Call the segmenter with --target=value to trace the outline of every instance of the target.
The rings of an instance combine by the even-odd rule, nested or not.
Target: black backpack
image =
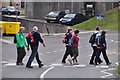
[[[16,44],[17,43],[16,34],[14,37],[14,43]]]
[[[94,33],[90,36],[89,43],[94,44],[96,41],[96,34],[98,33]]]

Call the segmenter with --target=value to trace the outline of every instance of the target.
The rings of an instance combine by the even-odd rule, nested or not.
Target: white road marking
[[[56,34],[51,34],[54,36],[64,35],[66,33],[58,33]],[[85,32],[80,32],[80,34],[89,33],[95,32],[93,31],[83,31]]]
[[[44,80],[45,76],[48,72],[54,68],[55,67],[51,67],[49,68],[40,75],[40,80]]]
[[[75,65],[71,66],[73,65],[69,66],[71,65],[67,66],[63,66],[65,67],[70,68],[83,68],[87,66],[88,65],[81,64],[79,65]]]
[[[45,52],[48,53],[52,53],[50,52]]]
[[[118,62],[115,63],[118,67],[119,63]]]
[[[17,66],[16,63],[7,63],[9,64],[5,64],[4,67],[15,67],[13,66],[20,67],[25,67],[25,65],[21,66]],[[36,63],[32,63],[32,66],[38,66],[38,64]],[[42,67],[51,67],[49,65],[45,65]]]
[[[111,68],[106,70],[104,70],[100,72],[107,74],[105,76],[101,76],[101,78],[106,78],[112,76],[113,76],[113,74],[106,71],[110,71],[115,70],[115,68]]]
[[[112,40],[111,41],[111,42],[118,43],[120,42],[120,41]]]
[[[58,51],[53,51],[55,53]]]
[[[3,61],[1,61],[1,63],[6,64],[9,62]]]
[[[101,66],[96,66],[96,68],[104,68],[102,69],[106,68],[109,68],[109,66],[103,66],[105,65]]]
[[[49,66],[55,66],[53,67],[58,66],[63,66],[63,64],[52,64]]]
[[[79,67],[77,68],[82,67],[86,67],[88,65],[81,64],[79,65],[74,65],[74,67]]]
[[[9,64],[5,64],[4,67],[11,66],[16,66],[16,63],[7,63]]]
[[[91,54],[88,56],[91,57],[93,55]]]
[[[15,44],[13,42],[8,40],[2,39],[0,39],[0,41],[8,44]]]
[[[65,50],[59,50],[61,52]]]

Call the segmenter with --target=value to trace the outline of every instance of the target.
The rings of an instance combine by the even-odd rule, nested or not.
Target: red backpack
[[[34,38],[33,37],[34,31],[30,32],[26,38],[28,43],[28,44],[33,43],[34,43]]]

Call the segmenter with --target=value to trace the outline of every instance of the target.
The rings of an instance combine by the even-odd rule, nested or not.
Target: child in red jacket
[[[73,55],[72,60],[70,59],[68,59],[69,62],[74,65],[78,65],[79,64],[77,58],[79,54],[78,48],[79,40],[78,33],[79,35],[79,30],[75,30],[74,32],[74,36],[72,38],[72,47]],[[73,61],[73,62],[72,63],[72,61]]]

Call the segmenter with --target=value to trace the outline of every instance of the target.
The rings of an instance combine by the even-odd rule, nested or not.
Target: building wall
[[[5,6],[9,6],[10,4],[10,0],[5,0],[5,2],[0,2],[0,8],[4,7]]]
[[[71,2],[65,2],[67,3],[63,2],[36,2],[30,3],[32,2],[27,2],[26,5],[26,17],[28,18],[43,19],[44,19],[44,18],[49,12],[54,11],[63,11],[68,10],[72,12],[77,12],[75,13],[80,12],[84,12],[82,11],[81,11],[83,7],[82,5],[84,5],[82,3],[78,3],[78,2],[72,4]]]
[[[79,12],[85,14],[84,7],[84,2],[72,2],[74,3],[70,2],[30,2],[26,3],[26,17],[28,18],[43,19],[44,19],[44,18],[49,12],[54,11],[58,11],[56,10],[60,11],[64,11],[69,10],[72,12],[76,12],[75,13]],[[95,14],[100,13],[105,14],[107,10],[111,9],[114,5],[113,3],[113,6],[111,2],[106,3],[102,2],[96,2],[95,5]]]

